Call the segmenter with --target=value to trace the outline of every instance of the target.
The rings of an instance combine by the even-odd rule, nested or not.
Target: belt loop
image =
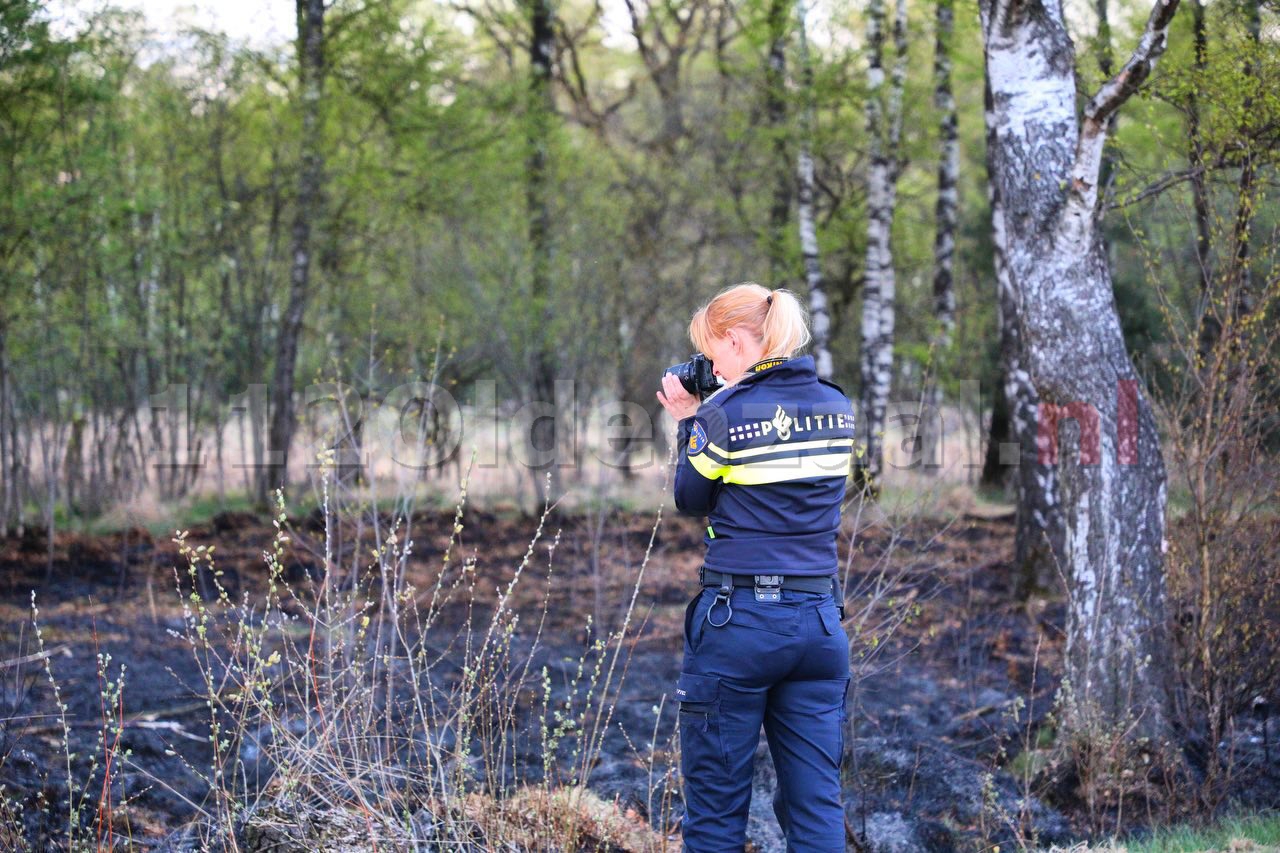
[[[733,581],[734,577],[731,573],[720,572],[721,583],[716,596],[706,614],[706,621],[714,627],[722,627],[730,621],[732,614],[731,596],[734,585]],[[711,615],[716,605],[721,602],[722,597],[728,612],[725,619],[719,623],[713,622]]]

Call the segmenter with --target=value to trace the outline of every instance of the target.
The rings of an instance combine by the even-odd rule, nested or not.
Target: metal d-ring
[[[725,587],[721,587],[711,605],[708,609],[705,616],[707,623],[714,627],[722,627],[728,623],[732,616],[732,609],[729,592]],[[715,607],[722,599],[726,607],[728,612],[725,620],[719,623],[713,622],[711,615]]]

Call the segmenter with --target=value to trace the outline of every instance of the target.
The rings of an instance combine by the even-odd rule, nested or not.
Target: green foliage
[[[550,342],[560,377],[587,379],[588,396],[622,397],[652,408],[652,376],[689,351],[686,328],[689,312],[725,283],[771,278],[771,254],[781,251],[782,282],[803,291],[795,213],[775,243],[769,213],[780,181],[791,181],[800,144],[799,103],[812,102],[819,247],[830,297],[836,380],[854,392],[860,334],[858,318],[865,239],[865,22],[861,10],[842,6],[810,15],[810,83],[801,74],[794,7],[766,0],[697,3],[684,11],[645,2],[608,34],[590,4],[556,5],[555,113],[548,125],[551,289],[546,307],[533,304],[526,185],[529,130],[527,20],[519,4],[494,4],[467,14],[410,0],[371,4],[340,0],[327,11],[324,218],[311,224],[317,249],[298,365],[298,383],[339,380],[373,397],[402,381],[434,376],[465,399],[472,378],[496,377],[501,401],[526,398],[537,355]],[[227,421],[227,399],[270,377],[279,318],[286,305],[301,129],[294,45],[254,49],[217,32],[183,32],[174,51],[156,51],[138,14],[101,10],[73,37],[52,35],[36,3],[4,4],[0,75],[0,221],[23,225],[0,229],[0,328],[13,417],[23,424],[69,422],[78,412],[107,443],[95,459],[86,450],[82,512],[127,497],[158,479],[139,465],[144,443],[158,440],[147,399],[172,384],[189,385],[196,431]],[[1188,191],[1184,180],[1157,194],[1143,191],[1187,166],[1187,116],[1196,102],[1215,222],[1232,222],[1241,151],[1250,153],[1262,188],[1273,179],[1280,75],[1273,43],[1253,40],[1235,4],[1209,4],[1205,60],[1194,56],[1189,15],[1180,12],[1161,70],[1122,114],[1112,145],[1115,210],[1106,218],[1118,307],[1129,346],[1154,382],[1161,383],[1169,341],[1139,243],[1179,259],[1176,304],[1189,316],[1198,300],[1192,233],[1173,200]],[[932,105],[933,7],[911,3],[902,160],[893,242],[898,280],[897,397],[914,398],[927,371],[951,391],[963,380],[995,381],[999,341],[986,190],[981,47],[975,3],[959,2],[952,46],[961,153],[955,284],[959,309],[950,352],[933,351],[932,269],[939,127]],[[768,48],[778,36],[786,40],[785,119],[780,126],[766,120]],[[44,503],[38,447],[25,447],[24,501]],[[1145,8],[1113,10],[1117,60]],[[1275,225],[1277,211],[1260,198],[1252,219],[1259,244]],[[1081,51],[1081,89],[1098,83],[1097,50]],[[65,462],[65,432],[49,448],[54,470]],[[163,488],[178,496],[191,485],[177,476]]]

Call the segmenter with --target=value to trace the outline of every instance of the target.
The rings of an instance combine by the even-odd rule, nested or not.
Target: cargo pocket
[[[682,755],[682,769],[687,774],[701,770],[705,772],[724,769],[727,765],[720,730],[720,681],[717,677],[681,672],[674,695],[679,702],[679,721]]]

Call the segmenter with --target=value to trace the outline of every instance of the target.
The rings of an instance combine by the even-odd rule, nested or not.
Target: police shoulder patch
[[[706,431],[703,425],[700,421],[695,420],[691,429],[689,438],[688,453],[692,455],[699,453],[708,445],[708,439]]]

